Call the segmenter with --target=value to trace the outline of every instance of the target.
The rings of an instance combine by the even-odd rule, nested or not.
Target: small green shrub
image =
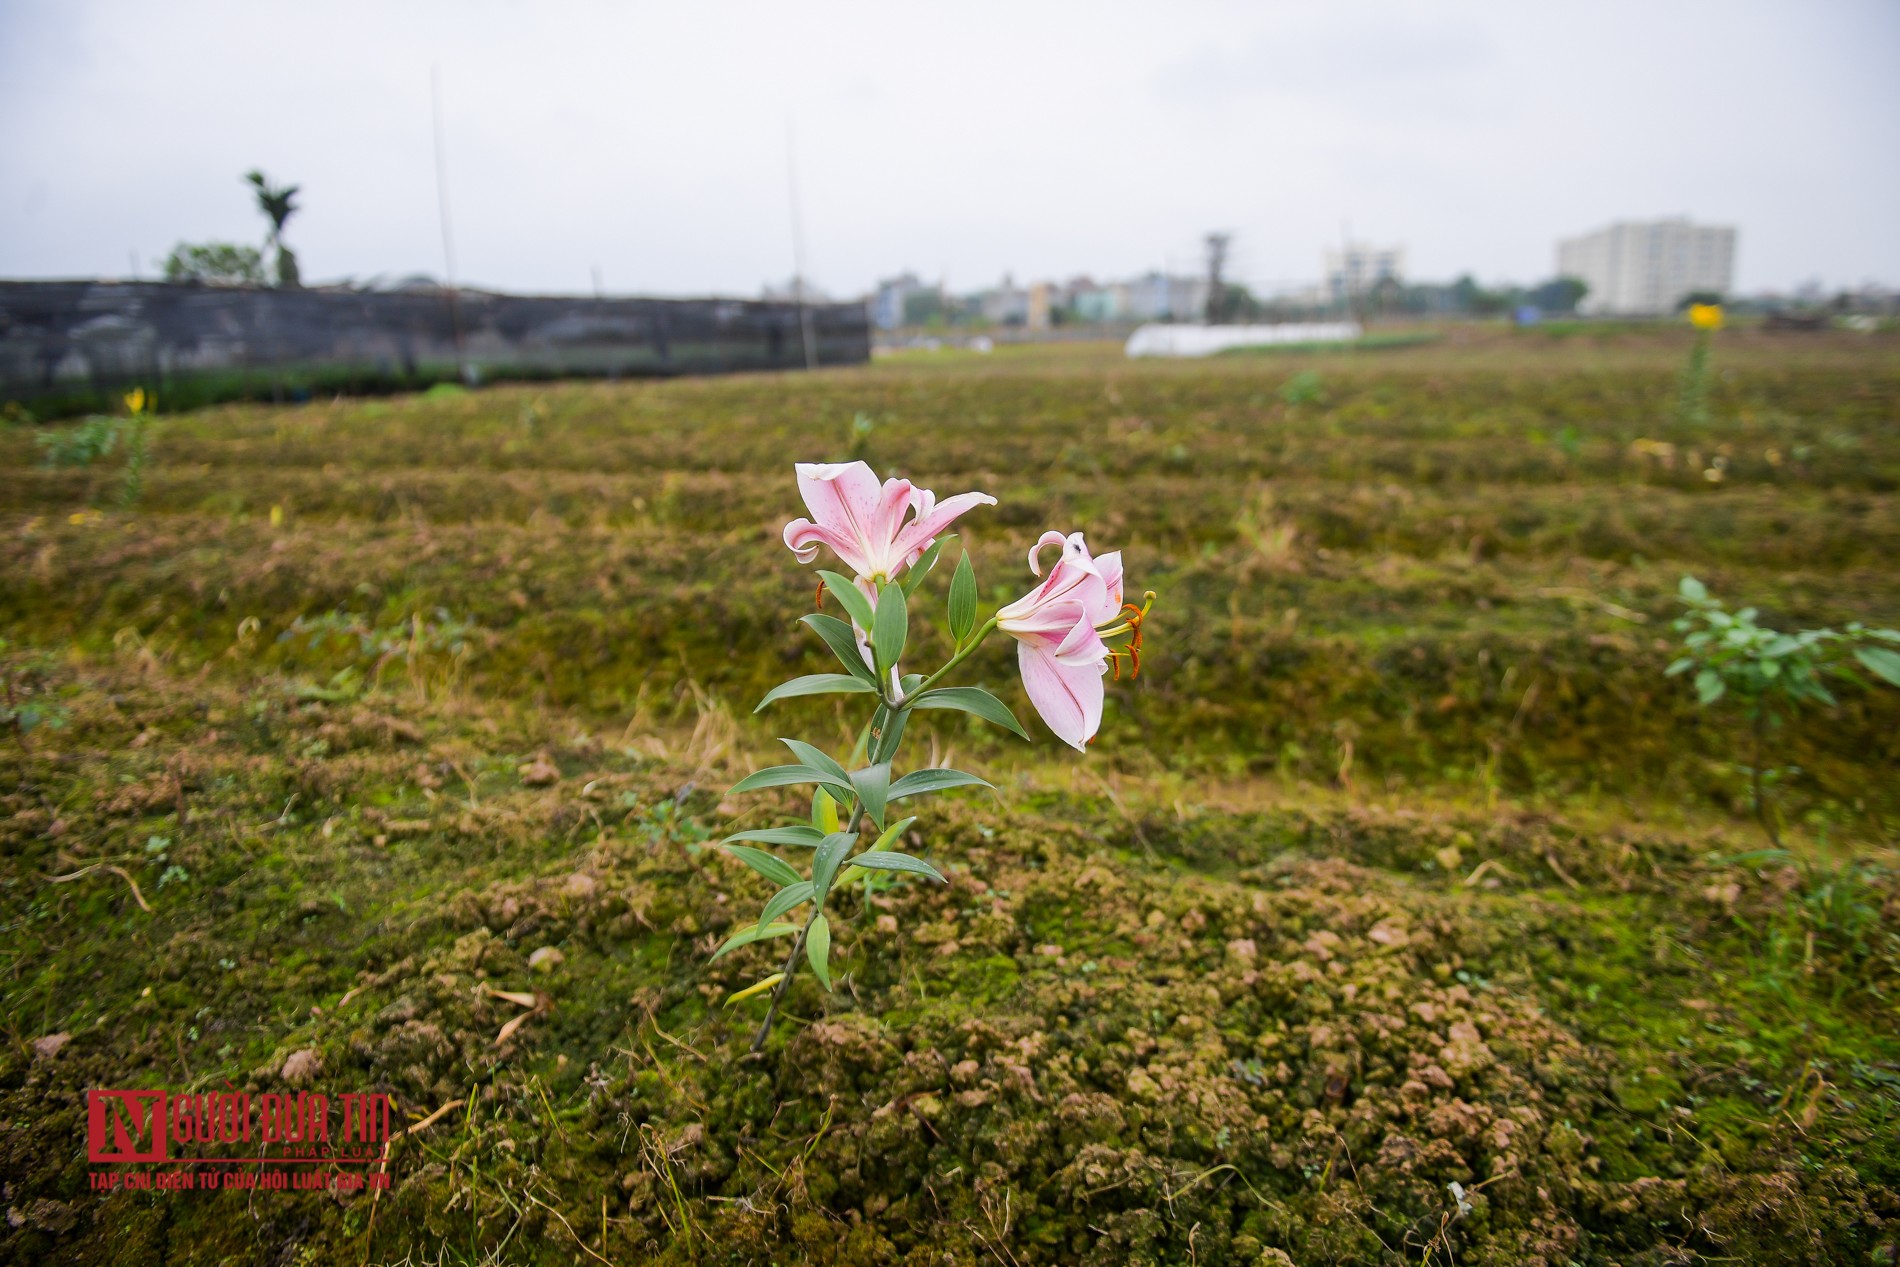
[[[61,729],[68,723],[68,710],[50,695],[51,676],[57,662],[51,654],[36,650],[13,650],[5,638],[0,638],[0,727],[10,730],[24,744],[28,735],[40,728]]]
[[[135,388],[123,397],[129,413],[124,418],[92,414],[76,426],[49,431],[36,438],[43,452],[45,465],[56,468],[88,467],[108,456],[123,443],[125,454],[118,504],[124,510],[136,504],[142,492],[144,473],[150,457],[150,401],[143,388]]]
[[[1296,406],[1321,403],[1324,395],[1321,377],[1316,371],[1306,370],[1293,375],[1279,390],[1279,398],[1288,406]]]
[[[122,420],[106,415],[91,415],[75,426],[48,431],[37,437],[45,465],[54,468],[86,467],[110,455],[119,442]]]
[[[1666,668],[1668,677],[1692,672],[1698,703],[1707,708],[1728,697],[1739,704],[1750,727],[1753,753],[1749,770],[1753,810],[1769,838],[1779,846],[1779,835],[1766,801],[1765,790],[1779,773],[1763,768],[1771,741],[1794,713],[1807,704],[1836,705],[1826,681],[1829,677],[1866,685],[1854,664],[1890,685],[1900,686],[1900,630],[1867,628],[1856,622],[1839,631],[1829,628],[1785,633],[1760,625],[1753,606],[1731,613],[1694,577],[1681,578],[1678,597],[1690,610],[1673,625],[1684,636],[1683,653]]]

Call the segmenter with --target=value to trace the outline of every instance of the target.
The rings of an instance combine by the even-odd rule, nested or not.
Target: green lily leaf
[[[840,830],[840,801],[829,793],[823,785],[814,790],[811,820],[812,827],[820,839],[826,834]]]
[[[994,789],[985,780],[961,771],[938,769],[926,769],[913,772],[904,776],[891,785],[888,800],[895,801],[909,796],[938,792],[965,786],[977,786]]]
[[[923,875],[942,883],[948,883],[940,872],[930,864],[922,860],[901,852],[871,851],[852,857],[852,865],[868,870],[896,871]]]
[[[909,569],[901,582],[907,597],[913,594],[936,564],[945,545],[956,538],[956,534],[946,534],[938,539],[922,553],[916,564]]]
[[[891,669],[898,664],[907,643],[907,612],[904,589],[899,585],[887,585],[880,591],[871,632],[871,640],[880,682],[887,680]]]
[[[812,883],[817,893],[822,895],[828,892],[841,862],[858,841],[856,833],[838,832],[827,836],[819,846],[814,856],[812,870]]]
[[[714,954],[708,962],[716,961],[731,951],[756,942],[794,934],[798,931],[797,925],[788,923],[776,923],[768,925],[749,925],[731,936]]]
[[[937,688],[911,700],[913,708],[953,709],[969,713],[998,725],[1027,740],[1028,735],[1011,711],[1002,701],[983,688],[970,686]]]
[[[765,844],[805,847],[815,847],[823,838],[824,833],[813,827],[802,825],[794,825],[784,827],[744,831],[725,838],[722,844],[748,841]]]
[[[886,805],[890,790],[890,765],[886,762],[867,767],[851,774],[851,781],[866,812],[881,830],[884,826]]]
[[[848,797],[855,794],[847,778],[841,781],[828,771],[801,764],[770,767],[747,776],[728,790],[727,795],[769,788],[814,783],[828,785]]]
[[[810,881],[802,881],[782,889],[767,902],[758,921],[760,926],[768,925],[785,913],[802,904],[813,900],[817,892]]]
[[[723,847],[726,852],[774,883],[783,886],[798,883],[801,879],[799,873],[780,858],[765,851],[745,845],[730,844]]]
[[[874,715],[871,727],[873,734],[869,755],[873,761],[888,764],[899,747],[909,715],[909,708],[900,708],[894,712],[880,704]]]
[[[852,781],[849,772],[831,756],[815,746],[806,742],[794,739],[780,739],[801,763],[827,773],[830,782],[841,782],[848,787]]]
[[[761,711],[768,705],[780,699],[831,693],[876,693],[875,687],[861,677],[849,674],[813,674],[799,677],[786,682],[768,692],[755,708],[755,713]]]
[[[978,599],[978,587],[967,548],[960,558],[952,578],[948,600],[949,629],[956,644],[960,647],[975,628]]]
[[[829,922],[825,914],[819,913],[813,920],[808,930],[805,946],[807,957],[814,974],[828,993],[832,988],[829,966],[830,938]]]
[[[851,580],[837,573],[821,570],[818,574],[829,591],[859,628],[869,630],[872,624],[873,614],[870,602]]]
[[[821,613],[812,613],[799,619],[820,636],[848,672],[870,684],[876,691],[877,679],[861,653],[851,626],[845,622]]]

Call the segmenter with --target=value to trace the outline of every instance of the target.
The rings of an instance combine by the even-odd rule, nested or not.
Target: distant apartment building
[[[1173,276],[1158,272],[1150,272],[1144,276],[1113,286],[1114,300],[1112,307],[1120,318],[1139,322],[1160,321],[1199,321],[1205,314],[1209,285],[1205,277]]]
[[[895,330],[905,324],[907,305],[912,296],[924,293],[929,289],[913,273],[907,272],[893,278],[880,281],[869,303],[873,325],[882,330]]]
[[[1673,311],[1684,297],[1699,292],[1726,293],[1731,289],[1737,230],[1732,227],[1697,225],[1682,217],[1645,222],[1618,222],[1595,232],[1558,242],[1557,265],[1559,275],[1578,278],[1589,287],[1578,309],[1591,314],[1658,315]]]
[[[1156,271],[1124,282],[1100,283],[1082,275],[1063,282],[1043,280],[1021,285],[1006,273],[1000,284],[953,299],[908,273],[881,281],[865,301],[873,326],[887,331],[918,323],[920,305],[940,303],[948,320],[1041,330],[1070,322],[1090,323],[1199,322],[1205,315],[1209,287],[1206,277],[1174,275]]]
[[[1117,295],[1114,287],[1097,284],[1089,277],[1078,277],[1071,280],[1065,288],[1066,306],[1075,320],[1084,323],[1097,324],[1118,320],[1121,314],[1117,306]]]
[[[1060,306],[1062,297],[1059,287],[1052,282],[1034,282],[1028,289],[1026,324],[1031,330],[1046,330],[1050,328],[1055,310]]]
[[[996,325],[1021,326],[1027,323],[1030,313],[1030,291],[1016,284],[1011,276],[1006,274],[998,287],[981,293],[976,300],[976,306],[983,320]]]
[[[1324,290],[1334,303],[1347,302],[1370,295],[1385,285],[1403,285],[1404,253],[1401,247],[1384,248],[1348,242],[1342,250],[1326,250],[1323,254]]]

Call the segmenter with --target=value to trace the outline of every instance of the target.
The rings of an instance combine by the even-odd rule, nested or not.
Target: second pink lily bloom
[[[1119,550],[1093,559],[1080,531],[1067,536],[1052,530],[1045,533],[1029,553],[1030,569],[1041,577],[1040,554],[1050,546],[1060,547],[1061,555],[1039,587],[997,612],[997,628],[1017,640],[1019,666],[1028,698],[1053,733],[1081,751],[1100,727],[1104,700],[1104,678],[1111,652],[1098,631],[1110,625],[1121,611],[1124,599],[1122,561]]]

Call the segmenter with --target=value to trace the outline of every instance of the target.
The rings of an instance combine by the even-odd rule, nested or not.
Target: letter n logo
[[[167,1159],[167,1093],[163,1091],[88,1090],[88,1160],[95,1163],[162,1162]]]

